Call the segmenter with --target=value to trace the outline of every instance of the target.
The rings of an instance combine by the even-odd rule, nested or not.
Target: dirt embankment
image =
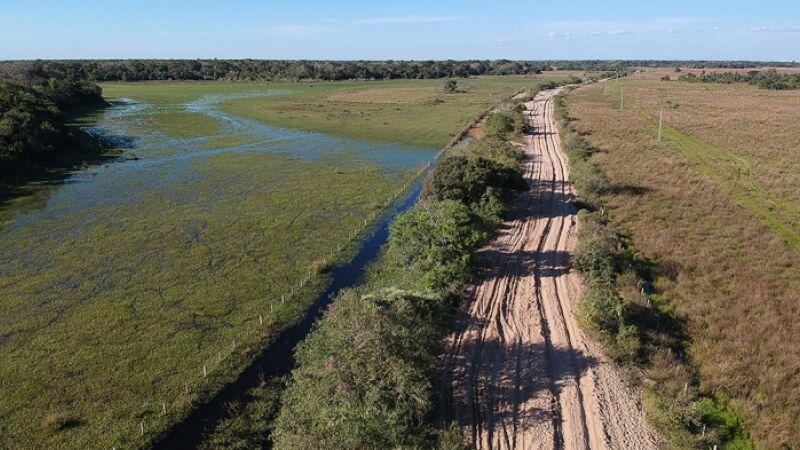
[[[442,362],[442,387],[445,419],[458,422],[477,449],[655,449],[659,439],[646,422],[638,395],[627,387],[613,363],[603,356],[599,347],[577,326],[576,305],[581,293],[581,280],[569,268],[569,256],[575,245],[577,220],[567,162],[560,148],[560,141],[553,117],[553,91],[543,91],[525,106],[534,132],[525,138],[524,173],[530,188],[517,198],[498,237],[480,252],[487,268],[468,289],[468,301],[459,316],[457,331],[449,338],[447,350]]]

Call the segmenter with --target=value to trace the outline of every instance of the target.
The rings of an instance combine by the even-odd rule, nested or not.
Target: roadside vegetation
[[[711,445],[740,450],[754,448],[742,418],[732,409],[726,397],[713,397],[698,391],[696,370],[687,357],[688,336],[682,318],[677,315],[672,304],[652,290],[650,282],[657,272],[658,264],[637,251],[634,240],[619,229],[612,218],[613,211],[606,212],[605,198],[637,191],[635,187],[614,186],[602,168],[593,157],[599,151],[573,128],[563,95],[556,98],[556,115],[559,122],[563,150],[568,154],[572,171],[572,181],[578,194],[580,226],[577,247],[572,260],[573,266],[581,272],[586,283],[586,291],[579,304],[579,317],[585,328],[598,337],[610,357],[626,368],[631,379],[644,387],[649,418],[671,447],[677,450],[691,448],[704,449]]]
[[[582,306],[584,319],[594,324],[613,354],[629,354],[622,326],[635,326],[639,346],[632,372],[644,385],[649,415],[675,449],[715,444],[723,448],[791,448],[798,445],[797,377],[793,376],[800,361],[786,337],[795,334],[798,314],[794,294],[799,286],[794,221],[796,192],[789,149],[798,147],[797,138],[788,124],[796,120],[798,96],[793,92],[767,91],[745,86],[722,86],[623,80],[606,88],[598,84],[577,89],[566,98],[573,133],[565,142],[578,169],[583,163],[573,155],[584,153],[606,181],[596,184],[600,189],[578,188],[584,202],[589,204],[590,229],[582,230],[581,250],[574,263],[586,266],[585,257],[606,253],[608,263],[587,266],[616,272],[615,296],[592,296],[616,301],[591,301],[590,306],[607,304],[613,313],[597,316]],[[658,115],[663,107],[665,122],[661,143],[657,141]],[[631,261],[635,276],[626,275],[620,260]],[[625,89],[625,108],[619,111],[619,89]],[[572,170],[576,185],[580,185],[580,170]],[[652,290],[639,280],[653,280]],[[587,200],[595,192],[598,200]]]
[[[453,311],[458,302],[458,289],[468,280],[474,265],[472,255],[476,248],[492,236],[501,219],[505,200],[524,185],[515,160],[515,149],[505,141],[488,138],[492,141],[474,143],[460,156],[446,157],[434,169],[426,182],[420,203],[393,223],[388,246],[382,260],[372,268],[369,278],[363,286],[341,295],[297,353],[298,366],[284,397],[274,436],[276,448],[388,448],[425,446],[430,430],[427,420],[433,409],[431,380],[436,360]],[[495,159],[486,149],[491,147],[503,157]]]

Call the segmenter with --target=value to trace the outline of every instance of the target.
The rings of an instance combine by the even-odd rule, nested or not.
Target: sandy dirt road
[[[485,270],[467,290],[467,300],[459,315],[457,331],[449,338],[442,363],[441,384],[444,420],[457,422],[477,449],[653,449],[658,447],[657,436],[647,423],[637,394],[628,389],[613,363],[603,356],[599,347],[577,325],[576,304],[581,294],[581,279],[569,269],[569,253],[574,249],[577,220],[567,162],[562,152],[553,115],[553,96],[557,91],[540,92],[525,108],[533,131],[525,139],[523,166],[530,189],[517,197],[498,237],[481,251]]]

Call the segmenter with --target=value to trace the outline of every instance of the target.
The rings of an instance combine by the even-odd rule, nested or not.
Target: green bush
[[[579,304],[579,308],[580,316],[584,324],[590,329],[601,334],[605,341],[613,344],[616,340],[616,335],[618,331],[623,323],[625,315],[625,301],[608,285],[595,283],[588,286],[587,291]]]
[[[522,133],[524,125],[524,121],[519,113],[511,112],[497,112],[489,115],[486,120],[485,124],[486,136],[502,140],[507,140],[514,135]]]
[[[573,266],[579,270],[590,282],[610,285],[614,280],[618,270],[618,265],[617,261],[620,256],[618,236],[609,226],[600,213],[588,213],[582,210],[579,215],[582,224],[578,236],[578,244],[572,259]]]
[[[469,274],[472,249],[489,236],[482,229],[479,219],[467,205],[455,200],[423,201],[417,207],[397,217],[391,226],[388,251],[406,266],[418,270],[421,274],[417,288],[438,291],[465,281]]]
[[[509,169],[517,171],[521,174],[519,164],[522,158],[522,151],[516,146],[508,142],[490,138],[485,138],[474,141],[472,141],[467,148],[466,155],[472,158],[482,158],[490,160]]]
[[[437,444],[437,450],[470,450],[471,446],[467,442],[463,433],[456,423],[451,423],[446,427],[444,428],[439,437]]]
[[[284,406],[278,419],[273,437],[276,449],[315,448],[363,449],[409,447],[423,445],[425,418],[432,408],[431,392],[427,372],[435,363],[448,315],[449,305],[436,296],[427,296],[405,291],[386,291],[366,296],[351,291],[337,299],[333,307],[297,351],[298,368],[292,373],[292,381],[282,398]]]
[[[489,188],[493,188],[494,192],[504,199],[510,198],[513,192],[523,189],[526,185],[519,170],[482,157],[472,158],[464,156],[454,156],[445,158],[439,162],[426,181],[422,193],[422,198],[428,200],[456,200],[468,205],[479,202],[484,196]]]

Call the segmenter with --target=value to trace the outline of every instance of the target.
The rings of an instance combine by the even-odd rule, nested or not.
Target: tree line
[[[526,61],[499,60],[429,61],[338,61],[237,59],[233,60],[198,59],[194,60],[75,60],[53,61],[12,61],[0,63],[0,68],[21,65],[33,65],[60,78],[87,79],[97,81],[208,80],[260,81],[307,80],[335,81],[339,80],[426,79],[457,78],[486,75],[506,76],[511,75],[529,75],[551,70],[618,72],[640,67],[736,68],[749,67],[798,67],[797,63],[744,61],[666,61],[644,60]]]
[[[735,72],[712,72],[699,75],[688,73],[679,77],[679,81],[732,84],[733,83],[747,83],[765,89],[785,90],[796,89],[800,89],[800,73],[780,73],[773,69],[763,71],[749,71],[745,73]]]
[[[5,65],[0,68],[0,183],[4,184],[12,182],[38,170],[70,163],[86,150],[86,145],[81,141],[82,137],[75,129],[67,125],[66,112],[86,105],[97,104],[103,101],[101,88],[90,80],[46,72],[38,65]]]

